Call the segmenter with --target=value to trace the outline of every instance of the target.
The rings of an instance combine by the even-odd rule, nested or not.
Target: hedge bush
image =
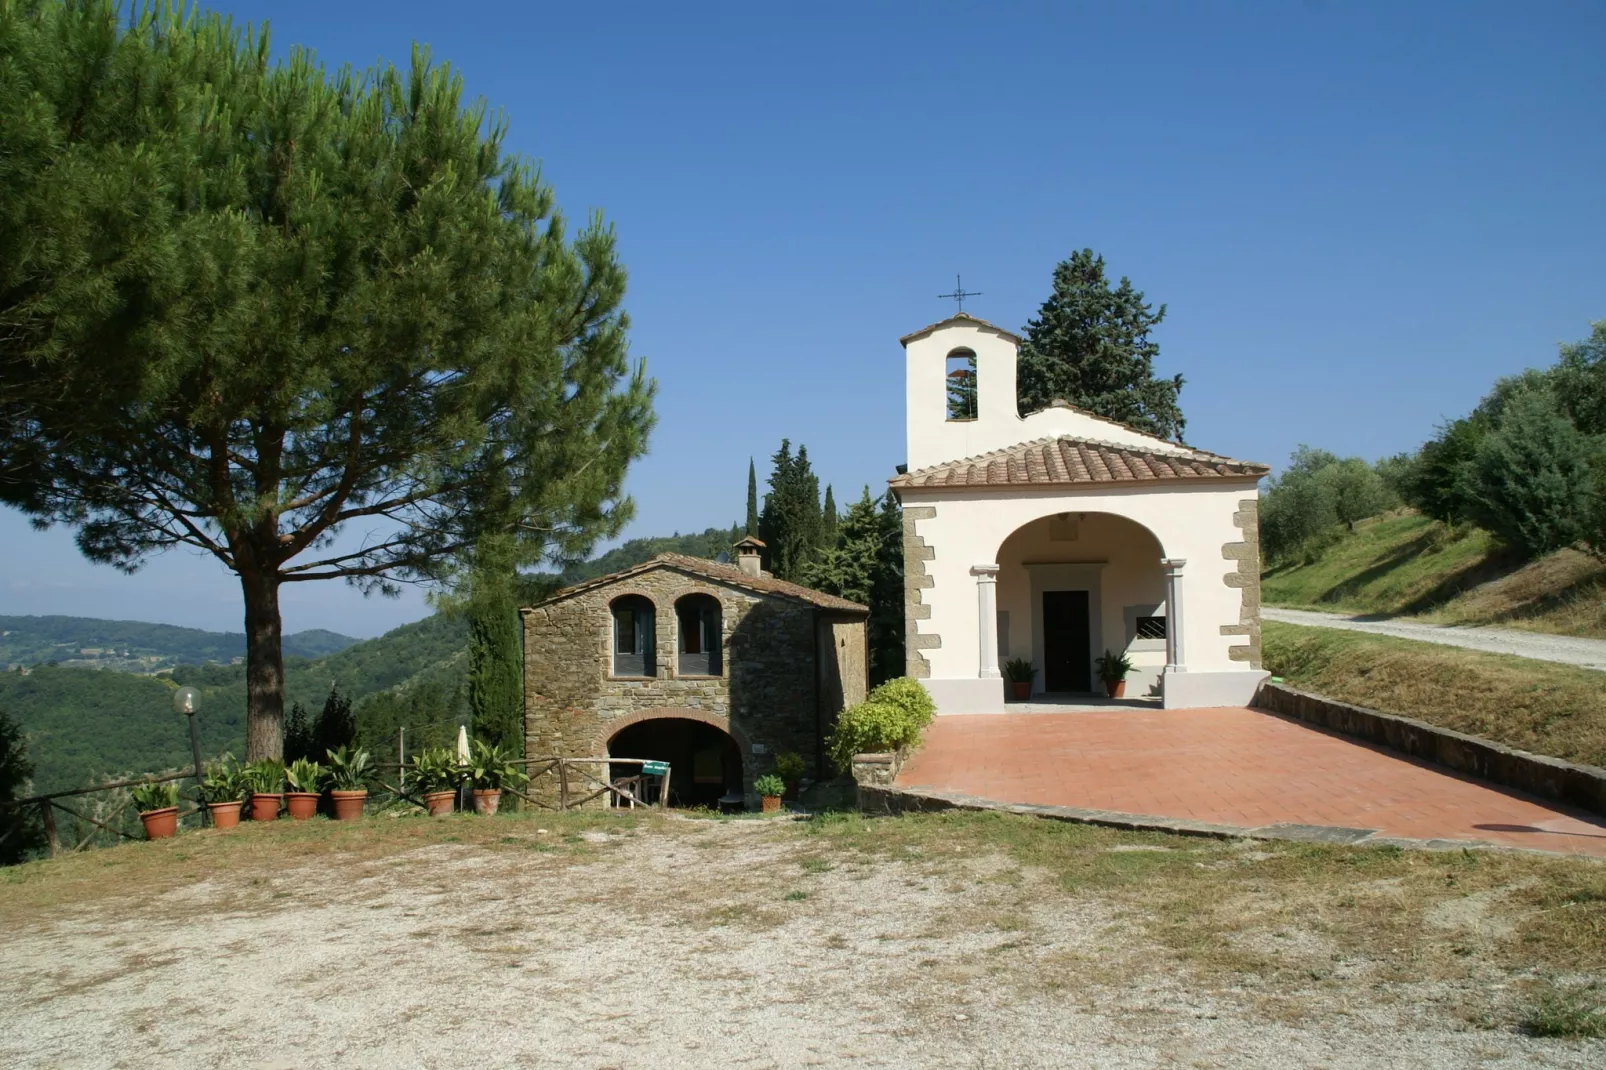
[[[850,771],[853,754],[894,751],[917,745],[925,725],[929,725],[936,707],[928,692],[915,680],[905,677],[887,681],[870,692],[866,700],[842,712],[830,741],[830,757],[840,771]]]

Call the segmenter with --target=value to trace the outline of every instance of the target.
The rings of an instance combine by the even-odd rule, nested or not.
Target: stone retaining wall
[[[1408,718],[1335,701],[1267,681],[1255,695],[1255,707],[1385,747],[1419,759],[1529,793],[1606,815],[1606,770],[1514,749],[1505,745]]]

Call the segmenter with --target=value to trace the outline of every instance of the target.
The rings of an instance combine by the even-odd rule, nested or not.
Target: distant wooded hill
[[[63,616],[0,616],[0,667],[51,663],[82,668],[106,668],[138,672],[154,672],[181,664],[226,663],[246,653],[244,633],[224,633],[152,623]],[[312,658],[322,657],[351,646],[359,640],[327,630],[313,629],[284,636],[284,654]]]
[[[149,624],[64,617],[3,617],[0,626],[15,647],[0,647],[0,659],[40,668],[0,673],[0,706],[19,720],[36,767],[35,792],[87,785],[118,774],[185,768],[190,764],[186,724],[171,708],[171,692],[179,685],[194,685],[202,691],[198,720],[203,754],[244,753],[245,667],[227,663],[244,652],[243,636]],[[459,617],[437,614],[361,642],[329,632],[302,632],[285,640],[286,706],[299,702],[315,715],[333,687],[353,700],[360,743],[391,759],[398,727],[406,725],[408,743],[448,743],[467,714],[465,678],[467,626]],[[524,594],[529,601],[554,588],[627,568],[666,551],[713,559],[741,535],[712,527],[701,534],[636,539],[561,574],[534,578]],[[148,650],[175,658],[175,667],[156,676],[47,662],[66,658],[38,652],[40,643],[75,643],[78,647]],[[21,657],[3,653],[12,649],[27,650]]]

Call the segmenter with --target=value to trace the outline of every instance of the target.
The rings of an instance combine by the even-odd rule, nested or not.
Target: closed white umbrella
[[[470,755],[468,736],[466,726],[460,724],[457,743],[457,755],[459,762],[465,764],[469,761]]]

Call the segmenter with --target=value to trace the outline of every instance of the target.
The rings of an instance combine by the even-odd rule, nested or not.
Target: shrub
[[[205,767],[201,788],[205,801],[212,804],[228,803],[240,801],[245,793],[244,773],[231,754],[225,753],[218,762],[209,764]]]
[[[471,742],[471,760],[464,773],[473,787],[482,790],[499,790],[506,786],[520,785],[528,781],[528,775],[518,766],[513,763],[512,755],[498,743],[476,739]]]
[[[425,794],[456,790],[464,778],[465,770],[459,765],[454,749],[447,747],[430,747],[422,750],[414,757],[413,770],[419,791]]]
[[[909,748],[918,743],[922,731],[934,715],[935,706],[928,692],[915,680],[905,677],[888,681],[871,691],[866,700],[842,712],[830,741],[830,756],[835,766],[844,771],[850,770],[853,754],[891,751]]]
[[[347,747],[340,747],[327,753],[330,767],[330,781],[332,789],[338,791],[359,791],[366,790],[366,780],[370,764],[370,753],[365,749],[357,749],[353,751]]]
[[[759,795],[767,797],[779,797],[785,793],[785,785],[781,778],[774,774],[767,774],[754,779],[754,789]]]
[[[0,711],[0,866],[19,862],[44,844],[44,834],[37,807],[32,805],[20,808],[4,805],[27,795],[34,767],[26,753],[25,742],[20,726],[4,711]]]
[[[1466,471],[1471,509],[1476,521],[1526,557],[1531,559],[1574,544],[1587,537],[1595,508],[1595,475],[1590,462],[1595,445],[1559,412],[1554,396],[1548,390],[1531,390],[1511,397],[1503,409],[1499,428],[1479,441]]]
[[[785,782],[795,782],[801,779],[806,769],[806,764],[803,758],[795,752],[787,751],[777,755],[775,761],[775,773]]]

